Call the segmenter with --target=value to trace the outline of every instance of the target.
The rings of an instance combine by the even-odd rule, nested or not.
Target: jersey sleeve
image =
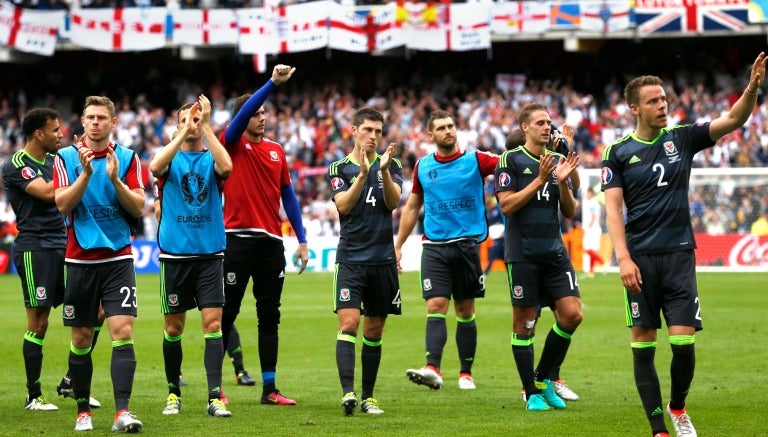
[[[421,195],[422,193],[422,189],[418,176],[419,161],[418,160],[414,166],[414,168],[412,174],[412,184],[411,193],[418,194],[416,195]]]
[[[480,172],[483,178],[495,174],[496,167],[499,160],[499,156],[488,152],[478,151],[476,155]]]
[[[58,154],[57,154],[54,160],[53,177],[54,187],[54,191],[59,188],[69,186],[70,184],[69,178],[66,169],[66,165],[63,158]]]
[[[601,190],[604,191],[610,188],[623,187],[622,173],[623,165],[617,156],[618,146],[615,144],[608,147],[603,154],[601,174]]]
[[[143,179],[141,174],[142,168],[138,155],[135,153],[133,153],[129,166],[128,170],[125,175],[124,181],[129,188],[132,189],[139,188],[144,189]]]
[[[333,163],[329,166],[327,178],[331,192],[331,198],[333,199],[335,195],[341,192],[347,191],[351,185],[347,179],[344,176],[342,169],[343,169],[343,164],[338,161]]]
[[[284,151],[282,148],[278,148],[278,152],[281,156],[281,160],[282,166],[280,179],[281,177],[280,185],[281,187],[290,186],[292,183],[289,170],[286,156]]]
[[[403,183],[402,170],[402,163],[397,159],[393,158],[388,169],[393,180],[396,184],[402,188]]]
[[[8,158],[2,169],[2,175],[4,183],[6,187],[11,187],[15,186],[24,191],[29,184],[30,183],[35,180],[42,177],[37,171],[26,165],[19,167],[13,164],[12,160]]]
[[[693,145],[691,152],[690,152],[692,156],[700,151],[714,146],[716,142],[712,140],[709,134],[710,128],[710,122],[696,124],[691,127],[690,134],[692,138],[690,143]]]
[[[501,155],[496,166],[494,183],[496,192],[501,192],[514,190],[516,186],[514,182],[517,178],[514,169],[510,164],[512,160],[512,154],[508,151]]]

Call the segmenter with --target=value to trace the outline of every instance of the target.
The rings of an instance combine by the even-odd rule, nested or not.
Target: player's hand
[[[629,258],[619,263],[619,271],[622,282],[626,290],[633,293],[640,293],[642,290],[642,277],[639,269],[636,264]]]
[[[363,178],[367,177],[370,167],[370,162],[368,158],[367,152],[366,152],[364,147],[361,147],[360,150],[359,163],[360,161],[360,169],[359,178]]]
[[[756,90],[761,87],[765,79],[766,61],[768,61],[768,57],[766,57],[765,52],[761,52],[758,56],[754,62],[751,70],[750,79],[748,86],[749,89]]]
[[[79,143],[80,141],[85,135],[78,137],[78,135],[74,134],[73,136],[73,140],[72,144],[74,145]]]
[[[555,168],[555,156],[552,154],[545,154],[540,157],[540,168],[538,177],[542,182],[546,182],[550,180],[551,175]]]
[[[293,262],[296,267],[299,268],[298,274],[301,274],[306,268],[308,264],[308,247],[307,243],[300,243],[293,257]],[[300,261],[300,267],[298,266]]]
[[[555,167],[555,174],[559,183],[566,183],[571,174],[577,169],[579,160],[579,158],[575,151],[570,151],[565,159],[558,159],[557,165]]]
[[[296,69],[295,67],[291,67],[287,65],[281,64],[277,64],[273,69],[271,80],[277,85],[284,83],[291,78]]]
[[[396,246],[395,245],[395,249],[397,268],[398,274],[404,273],[401,264],[402,254],[402,250]]]
[[[562,137],[567,140],[570,148],[572,148],[574,144],[574,130],[572,126],[568,124],[564,124],[563,126],[562,124]]]
[[[201,94],[197,102],[199,110],[199,124],[200,126],[204,125],[209,124],[211,115],[211,103],[209,99],[205,95]]]
[[[110,148],[108,148],[106,157],[107,161],[106,170],[108,176],[113,183],[118,180],[119,168],[120,165],[114,151]]]
[[[384,171],[388,170],[389,164],[390,166],[392,156],[391,156],[395,146],[396,146],[396,143],[391,143],[387,148],[385,152],[381,155],[380,166],[381,170]]]
[[[93,173],[93,168],[92,164],[93,156],[93,151],[85,146],[83,146],[78,149],[78,157],[80,162],[83,169],[83,173],[89,176]]]

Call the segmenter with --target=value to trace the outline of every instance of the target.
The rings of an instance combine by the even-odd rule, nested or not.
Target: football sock
[[[233,365],[234,369],[236,375],[244,371],[243,357],[239,333],[233,324],[231,331],[230,329],[227,351]]]
[[[39,397],[42,393],[40,379],[43,360],[43,350],[44,338],[31,331],[26,331],[23,342],[23,353],[28,393],[30,400]]]
[[[209,400],[220,398],[220,389],[222,382],[223,343],[221,330],[217,332],[209,333],[204,334],[205,343],[204,354],[204,365],[206,372],[209,395]]]
[[[536,379],[540,381],[544,379],[552,379],[552,370],[557,364],[562,362],[570,345],[573,332],[569,332],[564,329],[556,322],[549,332],[545,341],[545,345],[542,352],[536,372]]]
[[[455,336],[460,362],[460,373],[464,373],[471,374],[471,370],[476,350],[477,342],[477,328],[474,314],[469,318],[457,318],[457,327]]]
[[[112,341],[112,356],[110,370],[112,380],[116,411],[127,410],[129,405],[129,400],[132,393],[132,389],[136,367],[136,358],[132,339]]]
[[[435,313],[427,314],[426,333],[426,358],[427,364],[433,366],[439,370],[441,365],[442,355],[447,339],[446,315]]]
[[[644,409],[652,430],[654,433],[666,431],[666,426],[664,422],[664,410],[662,404],[660,385],[654,362],[656,347],[656,342],[633,342],[631,345],[633,354],[634,374],[637,389]]]
[[[694,375],[695,367],[695,349],[694,345],[695,335],[677,335],[675,336],[670,336],[672,355],[670,370],[671,378],[671,387],[670,408],[675,409],[683,409],[685,405],[685,401]]]
[[[181,397],[181,390],[179,384],[179,380],[181,372],[181,367],[183,359],[183,353],[182,344],[183,334],[175,337],[170,336],[165,331],[163,343],[163,354],[166,380],[168,385],[169,392]]]
[[[378,372],[381,359],[382,343],[381,339],[372,340],[364,336],[361,354],[362,368],[362,399],[367,399],[373,397],[373,394]]]
[[[337,335],[336,348],[336,360],[339,377],[343,393],[354,392],[355,352],[356,337],[354,333],[346,331],[339,331]]]
[[[89,399],[90,395],[91,382],[93,371],[93,366],[91,353],[92,347],[82,349],[78,349],[71,344],[70,349],[68,364],[70,370],[73,395],[77,403],[78,409],[78,413],[90,411]]]
[[[535,385],[535,380],[533,366],[534,348],[533,350],[534,336],[525,334],[517,334],[513,333],[511,340],[513,355],[520,378],[524,389],[528,395],[539,393],[540,391]]]

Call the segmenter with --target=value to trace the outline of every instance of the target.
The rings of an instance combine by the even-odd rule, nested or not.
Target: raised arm
[[[746,122],[755,106],[759,89],[763,84],[765,77],[766,62],[768,59],[763,51],[761,52],[754,61],[751,71],[749,83],[740,97],[733,105],[728,113],[715,119],[710,123],[709,130],[710,137],[713,141],[717,141],[725,135],[731,132],[741,126]]]
[[[279,64],[274,67],[271,79],[267,81],[264,85],[245,102],[242,107],[234,117],[232,121],[226,129],[225,136],[225,145],[229,145],[237,143],[243,134],[251,117],[255,114],[264,103],[272,91],[279,85],[287,81],[295,73],[296,68],[281,64]]]

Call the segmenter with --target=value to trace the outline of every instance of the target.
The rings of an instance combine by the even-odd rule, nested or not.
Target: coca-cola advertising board
[[[748,234],[734,234],[712,235],[698,232],[695,236],[697,245],[696,254],[697,266],[738,267],[768,267],[768,236],[759,236]]]

